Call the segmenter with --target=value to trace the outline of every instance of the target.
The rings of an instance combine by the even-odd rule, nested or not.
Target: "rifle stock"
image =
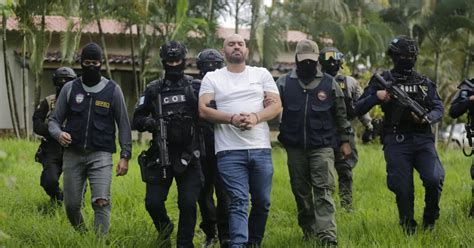
[[[387,91],[392,96],[403,106],[409,108],[415,115],[421,119],[424,119],[427,123],[431,124],[431,120],[427,117],[428,111],[417,102],[415,100],[411,99],[409,95],[403,90],[398,86],[388,82],[381,76],[377,73],[374,74],[377,84]]]

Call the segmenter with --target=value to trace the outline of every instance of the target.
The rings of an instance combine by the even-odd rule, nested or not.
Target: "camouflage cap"
[[[296,47],[296,57],[297,61],[301,61],[309,59],[309,60],[318,61],[319,51],[318,45],[313,41],[308,39],[304,39],[300,41],[299,41]]]

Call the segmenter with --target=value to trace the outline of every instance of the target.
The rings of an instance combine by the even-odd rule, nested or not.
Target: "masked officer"
[[[76,78],[77,76],[73,69],[66,67],[59,67],[53,74],[52,80],[55,87],[56,93],[48,96],[38,105],[33,115],[33,131],[38,135],[42,136],[42,140],[35,157],[35,161],[41,163],[43,166],[43,170],[41,175],[40,184],[44,189],[46,193],[50,196],[51,202],[57,201],[60,204],[63,200],[63,193],[59,186],[59,179],[62,172],[62,162],[63,148],[58,142],[51,137],[48,131],[48,120],[54,109],[56,99],[65,83]]]
[[[80,58],[82,70],[82,76],[66,84],[57,98],[55,109],[48,124],[50,133],[64,148],[63,162],[64,202],[67,216],[72,225],[79,231],[85,231],[85,224],[81,210],[83,199],[83,193],[88,179],[91,190],[91,201],[94,212],[94,228],[97,233],[103,235],[108,233],[110,224],[112,168],[113,168],[112,154],[116,152],[115,134],[117,123],[119,140],[121,148],[120,158],[115,175],[121,176],[126,174],[128,169],[128,161],[131,155],[131,130],[123,94],[119,86],[113,81],[101,76],[100,70],[102,63],[103,53],[101,48],[96,43],[90,43],[83,47]]]
[[[202,221],[200,227],[206,235],[206,240],[205,247],[209,247],[215,242],[216,232],[217,230],[221,247],[227,247],[229,239],[228,214],[229,197],[226,192],[221,178],[217,169],[217,160],[215,154],[215,149],[213,124],[205,121],[200,121],[199,129],[204,143],[204,151],[201,158],[201,164],[204,177],[204,186],[201,191],[198,203],[199,203]],[[192,83],[197,96],[201,85],[201,80],[207,72],[211,72],[224,66],[224,58],[221,53],[214,49],[205,49],[197,55],[196,63],[199,73],[200,79],[194,79]],[[213,196],[215,189],[217,200],[217,207],[216,207]]]
[[[305,39],[298,42],[295,56],[296,68],[286,75],[279,78],[277,84],[279,88],[283,106],[283,111],[278,139],[284,146],[287,153],[291,187],[296,200],[298,211],[298,222],[306,238],[316,237],[325,245],[337,245],[335,213],[335,206],[332,195],[335,189],[334,153],[336,130],[340,133],[341,152],[346,159],[351,153],[349,139],[353,135],[351,125],[347,120],[343,93],[332,76],[328,74],[321,74],[317,68],[319,53],[318,45],[313,41]]]
[[[160,55],[165,72],[164,77],[150,83],[140,98],[135,110],[133,118],[133,128],[141,132],[147,131],[153,133],[153,138],[150,149],[142,154],[139,160],[142,172],[142,178],[146,183],[146,197],[145,202],[146,208],[152,219],[156,228],[160,234],[159,238],[165,240],[170,247],[169,239],[173,229],[173,225],[167,214],[165,202],[174,177],[176,181],[178,190],[179,221],[177,236],[177,247],[193,247],[194,230],[196,222],[196,205],[202,185],[202,174],[199,159],[200,155],[198,138],[196,134],[197,112],[197,101],[192,86],[192,77],[184,74],[185,64],[185,58],[187,51],[184,45],[176,41],[169,41],[160,47]],[[169,162],[160,160],[160,151],[169,157]],[[160,129],[160,121],[162,121],[164,130]],[[159,114],[160,105],[162,110]],[[163,137],[166,132],[167,138]]]
[[[399,213],[400,223],[407,234],[414,234],[418,223],[414,220],[414,200],[413,169],[417,170],[420,175],[425,191],[425,207],[423,217],[423,229],[432,229],[439,216],[439,202],[445,173],[434,146],[434,137],[430,124],[441,120],[444,109],[434,83],[426,77],[416,72],[413,68],[415,64],[418,52],[418,48],[414,40],[406,36],[398,36],[391,41],[387,52],[393,62],[394,66],[392,70],[383,72],[381,76],[387,81],[399,87],[409,95],[411,99],[417,102],[424,108],[429,111],[425,118],[419,118],[381,87],[377,87],[376,78],[372,78],[364,92],[357,102],[355,110],[357,115],[365,114],[375,105],[380,104],[384,113],[383,128],[383,147],[387,168],[387,180],[388,188],[395,193]]]
[[[356,116],[354,110],[355,101],[361,96],[362,90],[359,85],[359,83],[354,77],[338,74],[343,62],[343,55],[336,47],[325,47],[320,52],[319,61],[322,71],[334,77],[344,94],[344,99],[348,121],[352,121]],[[350,157],[345,160],[338,148],[335,152],[335,167],[338,174],[339,189],[339,193],[341,200],[341,206],[348,211],[352,211],[352,185],[353,181],[352,176],[352,169],[355,167],[358,160],[358,155],[355,144],[354,137],[350,136],[350,143],[352,152]],[[360,122],[364,125],[366,132],[372,132],[373,128],[371,122],[370,115],[367,113],[359,117]]]
[[[460,83],[458,87],[458,91],[451,104],[449,111],[449,115],[453,118],[457,118],[464,114],[464,113],[468,112],[468,122],[466,126],[466,130],[468,137],[470,146],[472,147],[472,137],[474,133],[474,124],[472,123],[474,112],[474,78],[470,79],[470,80],[466,79]],[[472,193],[472,204],[469,215],[470,217],[474,217],[474,186],[473,184]],[[474,159],[471,166],[471,177],[474,181]],[[472,153],[466,155],[472,155]]]

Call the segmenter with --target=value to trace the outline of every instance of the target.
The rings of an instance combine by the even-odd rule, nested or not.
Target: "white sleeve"
[[[199,94],[199,97],[207,93],[215,93],[214,88],[211,80],[206,74],[201,83]]]
[[[277,86],[272,76],[268,70],[263,68],[262,71],[261,79],[263,83],[263,91],[266,92],[271,92],[277,94],[279,94],[279,91]]]

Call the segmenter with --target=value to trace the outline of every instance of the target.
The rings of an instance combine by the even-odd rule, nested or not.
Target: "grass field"
[[[156,247],[156,232],[144,207],[145,185],[141,182],[139,170],[136,159],[141,147],[134,146],[134,158],[127,176],[113,179],[112,194],[113,202],[110,235],[105,239],[97,239],[93,233],[80,234],[75,232],[68,222],[63,209],[50,207],[48,197],[39,185],[41,166],[33,161],[33,155],[39,143],[17,140],[0,140],[0,247]],[[474,219],[467,218],[467,213],[470,206],[471,182],[469,173],[470,159],[465,157],[457,150],[441,151],[440,156],[446,171],[446,179],[441,200],[441,216],[434,231],[425,233],[421,231],[412,236],[405,236],[398,225],[398,218],[394,196],[386,187],[385,163],[380,145],[363,146],[359,145],[360,160],[354,171],[354,201],[355,213],[347,213],[341,210],[337,212],[338,240],[341,247],[474,247]],[[273,149],[275,173],[273,179],[272,202],[263,247],[315,247],[314,243],[304,242],[296,220],[296,205],[290,188],[285,151],[277,147]],[[415,212],[417,221],[421,224],[421,217],[424,203],[423,198],[424,190],[417,175],[415,181],[416,193]],[[172,220],[177,223],[178,216],[175,184],[166,203]],[[85,208],[86,223],[90,228],[92,224],[92,210],[90,204],[90,195],[88,190]],[[197,228],[194,242],[198,247],[205,235]]]

